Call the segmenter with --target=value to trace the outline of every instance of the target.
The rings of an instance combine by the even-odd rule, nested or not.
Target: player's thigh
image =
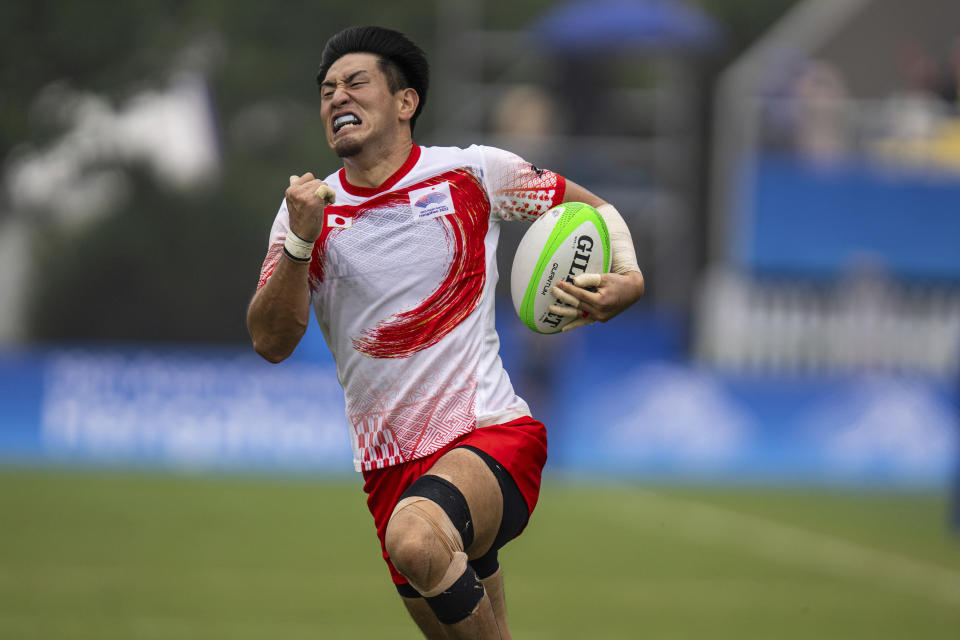
[[[488,550],[496,538],[502,518],[503,502],[500,486],[495,476],[483,459],[469,449],[461,448],[454,448],[439,459],[426,473],[442,477],[455,485],[466,499],[474,529],[474,541],[466,551],[471,560],[481,556]]]

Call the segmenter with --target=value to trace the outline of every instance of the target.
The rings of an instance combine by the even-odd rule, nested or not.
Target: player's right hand
[[[308,172],[301,176],[292,175],[289,180],[290,184],[285,193],[290,225],[290,229],[303,240],[312,241],[319,237],[323,226],[324,210],[327,205],[333,203],[335,196],[334,191],[325,183]]]
[[[625,310],[642,296],[644,289],[644,281],[640,271],[632,271],[626,274],[606,273],[585,273],[575,276],[572,282],[561,280],[551,290],[555,297],[566,306],[550,305],[549,310],[558,315],[577,319],[564,327],[561,331],[568,331],[591,323],[595,321],[606,322]]]

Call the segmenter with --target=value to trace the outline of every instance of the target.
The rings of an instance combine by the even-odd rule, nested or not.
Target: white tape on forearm
[[[610,237],[611,245],[611,273],[624,274],[631,271],[640,271],[630,231],[619,212],[611,204],[604,204],[596,208],[606,223]]]
[[[288,229],[284,245],[285,250],[294,260],[307,261],[311,259],[314,243],[309,241],[304,240],[291,230]]]

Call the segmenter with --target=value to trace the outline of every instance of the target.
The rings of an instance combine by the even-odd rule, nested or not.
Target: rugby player
[[[560,283],[555,293],[568,305],[552,309],[575,320],[570,327],[609,320],[638,300],[644,288],[629,232],[614,208],[584,188],[496,147],[422,147],[413,142],[414,127],[427,99],[430,72],[423,52],[401,33],[378,27],[354,27],[337,33],[325,44],[318,76],[321,114],[329,146],[342,160],[343,168],[321,181],[310,173],[292,176],[273,226],[257,289],[248,309],[248,327],[256,352],[275,363],[291,354],[306,330],[311,304],[333,356],[344,391],[356,469],[360,472],[390,575],[412,618],[427,638],[510,638],[497,550],[523,530],[536,504],[547,453],[546,430],[514,390],[498,356],[499,340],[494,327],[495,254],[501,221],[531,220],[564,201],[582,201],[601,210],[613,237],[611,273]]]

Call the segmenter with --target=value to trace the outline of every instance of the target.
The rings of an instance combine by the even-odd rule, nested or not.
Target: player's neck
[[[365,149],[358,154],[344,159],[344,167],[347,180],[352,185],[365,188],[377,188],[398,170],[406,161],[412,151],[413,141],[407,136],[392,144],[384,145],[373,145]]]

